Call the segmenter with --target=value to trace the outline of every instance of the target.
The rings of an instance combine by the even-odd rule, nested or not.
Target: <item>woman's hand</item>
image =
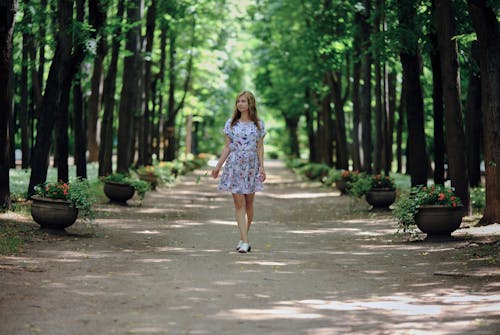
[[[220,170],[220,168],[216,168],[218,167],[214,168],[211,172],[212,177],[215,179],[218,177]]]
[[[262,166],[259,170],[260,181],[261,180],[263,183],[266,179],[266,175],[265,171],[263,167]]]

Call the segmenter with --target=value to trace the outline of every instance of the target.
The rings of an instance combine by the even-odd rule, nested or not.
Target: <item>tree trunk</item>
[[[153,119],[152,119],[155,103],[154,99],[152,99],[154,89],[151,71],[152,63],[152,56],[156,16],[156,0],[152,0],[147,12],[146,29],[146,44],[145,51],[147,56],[146,58],[144,72],[144,91],[145,95],[144,114],[141,122],[143,125],[142,130],[142,138],[139,153],[140,153],[138,165],[152,165],[152,153],[153,155],[152,141]],[[150,101],[152,107],[150,107]]]
[[[405,84],[405,102],[408,132],[407,163],[407,170],[411,176],[411,186],[426,185],[427,181],[427,159],[425,143],[423,94],[419,74],[419,66],[418,47],[417,42],[409,37],[413,35],[416,28],[415,21],[417,13],[415,8],[416,4],[411,0],[399,0],[398,7],[399,26],[402,31],[402,46],[403,50],[399,53],[403,69],[403,80]]]
[[[176,41],[175,33],[171,30],[169,38],[169,67],[168,71],[169,79],[169,88],[168,95],[167,116],[163,129],[164,133],[164,153],[163,157],[165,161],[171,161],[175,159],[176,146],[175,125],[176,114],[175,113],[175,95],[174,97],[176,80],[176,50],[175,39]]]
[[[486,183],[486,205],[483,216],[480,222],[483,224],[500,223],[500,172],[500,93],[500,49],[500,32],[499,25],[492,7],[488,6],[488,1],[482,0],[468,0],[468,6],[469,12],[476,32],[479,43],[481,82],[482,95],[481,96],[483,120],[484,142],[484,158],[486,173],[485,177]]]
[[[103,63],[107,52],[106,37],[103,29],[106,19],[106,13],[107,5],[105,1],[93,0],[89,0],[89,23],[93,29],[92,37],[97,39],[97,48],[93,66],[93,73],[91,79],[91,94],[88,101],[87,126],[87,139],[89,155],[88,162],[94,162],[98,161],[99,153],[99,146],[97,140],[97,126],[99,113],[101,109],[103,78]]]
[[[83,109],[83,99],[82,88],[80,79],[76,79],[73,85],[73,123],[74,135],[75,153],[74,153],[76,169],[76,176],[78,177],[87,179],[87,168],[86,151],[87,146],[86,141],[86,128],[85,130],[86,121]]]
[[[396,134],[396,145],[397,167],[397,173],[403,173],[403,149],[402,145],[403,139],[403,134],[405,122],[406,102],[406,83],[403,76],[403,79],[401,89],[400,101],[398,111],[398,118]],[[408,171],[405,172],[408,173]]]
[[[393,153],[392,149],[394,141],[393,139],[395,126],[396,97],[396,82],[397,78],[396,73],[392,72],[393,73],[387,73],[386,88],[387,95],[386,102],[387,100],[386,107],[387,122],[386,135],[386,145],[385,149],[386,153],[385,156],[386,158],[384,170],[386,175],[389,175],[392,169]]]
[[[362,83],[360,89],[360,116],[361,122],[363,157],[362,170],[368,173],[372,173],[372,153],[373,149],[371,123],[371,73],[372,57],[369,51],[370,37],[370,30],[371,0],[365,0],[365,8],[364,19],[362,22],[362,46],[364,54],[361,67],[361,73]]]
[[[112,34],[118,38],[114,38],[112,44],[111,59],[108,67],[108,71],[103,86],[103,101],[104,109],[101,124],[99,155],[99,163],[98,176],[106,176],[112,173],[112,166],[113,144],[114,136],[113,125],[115,102],[116,81],[118,61],[120,46],[120,37],[122,34],[121,25],[118,25]],[[118,3],[118,7],[116,15],[116,19],[122,19],[124,12],[124,0],[120,0]]]
[[[290,157],[296,158],[300,158],[300,152],[297,129],[298,130],[299,117],[296,116],[294,117],[288,115],[284,111],[282,114],[285,120],[286,125],[286,129],[288,133],[288,147],[290,151],[288,153]]]
[[[9,118],[12,107],[11,102],[11,90],[12,80],[11,75],[12,57],[12,37],[15,20],[15,16],[17,11],[17,0],[3,1],[0,5],[0,73],[5,74],[3,88],[0,92],[0,146],[1,150],[0,157],[0,210],[11,207],[9,179],[10,164],[9,149],[11,145],[11,141],[9,131],[9,126],[10,122]]]
[[[140,108],[140,94],[138,78],[141,76],[141,37],[139,21],[141,20],[141,0],[134,0],[132,4],[127,7],[127,16],[128,24],[135,25],[127,31],[126,48],[129,55],[124,58],[123,84],[120,98],[119,113],[118,144],[117,172],[122,173],[129,173],[130,162],[133,158],[134,153],[132,147],[135,139],[134,128],[134,119]]]
[[[70,62],[72,47],[72,37],[69,33],[71,29],[73,13],[73,1],[65,0],[59,0],[58,5],[58,26],[56,38],[56,47],[46,84],[45,92],[37,126],[37,132],[32,161],[32,168],[28,190],[28,197],[34,194],[34,186],[46,182],[49,152],[55,119],[54,115],[60,115],[59,109],[61,105],[63,91],[67,89],[69,73],[70,71]]]
[[[335,120],[335,134],[337,157],[336,168],[347,170],[349,166],[348,158],[349,160],[346,134],[346,130],[344,108],[344,104],[346,100],[346,97],[342,97],[341,86],[342,80],[341,71],[333,73],[330,73],[330,77],[329,81],[331,88],[331,92],[334,104]],[[346,96],[348,95],[349,89],[347,86],[346,92]]]
[[[481,185],[481,173],[480,169],[482,148],[481,147],[482,128],[481,125],[482,116],[481,109],[481,81],[480,74],[471,69],[468,82],[467,102],[465,107],[466,141],[468,163],[469,183],[471,187],[476,187]],[[473,49],[477,49],[477,42],[473,42],[473,47],[472,54],[478,53]],[[479,64],[479,54],[477,58]]]
[[[440,52],[438,46],[437,38],[436,34],[431,33],[429,37],[430,43],[432,48],[430,53],[431,65],[432,69],[433,87],[432,98],[433,96],[433,109],[434,131],[434,183],[443,185],[445,180],[445,172],[444,168],[445,160],[444,121],[442,81],[441,71]]]
[[[24,22],[27,26],[22,35],[22,52],[21,75],[19,83],[20,87],[20,101],[18,113],[19,113],[19,124],[21,132],[21,145],[22,161],[21,165],[23,169],[29,168],[31,148],[30,137],[29,132],[31,127],[30,124],[30,115],[29,111],[30,107],[30,93],[28,88],[30,87],[28,77],[30,57],[29,48],[33,46],[31,40],[32,38],[31,29],[28,28],[32,25],[32,16],[30,10],[25,10],[23,14],[24,16]],[[29,7],[29,1],[25,1],[25,5]]]
[[[462,110],[460,94],[460,82],[457,49],[457,43],[454,38],[456,31],[451,0],[435,0],[437,25],[437,33],[443,81],[443,91],[446,131],[446,140],[448,157],[449,173],[451,183],[455,188],[456,194],[460,197],[464,207],[464,215],[469,214],[471,209],[470,204],[470,196],[467,166],[465,139],[462,117]]]
[[[313,126],[314,120],[313,112],[311,109],[311,89],[306,87],[305,97],[305,101],[309,102],[306,108],[304,113],[306,120],[306,131],[308,139],[309,147],[309,162],[315,162],[317,159],[316,142],[316,138],[314,130],[314,124]]]
[[[361,68],[361,64],[360,60],[361,56],[360,42],[359,34],[356,34],[354,40],[354,51],[353,74],[352,99],[353,109],[352,142],[351,154],[353,161],[353,169],[358,171],[361,170],[361,156],[360,135],[360,90]],[[361,19],[360,14],[356,12],[355,19],[359,26]]]

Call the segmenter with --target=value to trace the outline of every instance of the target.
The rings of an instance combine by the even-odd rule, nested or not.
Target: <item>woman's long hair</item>
[[[259,119],[257,114],[256,103],[254,95],[249,91],[243,91],[237,95],[235,103],[233,115],[231,121],[231,127],[233,127],[240,118],[241,117],[241,113],[237,108],[237,103],[238,99],[242,96],[245,96],[248,102],[249,112],[249,118],[252,120],[259,131],[261,130],[259,123]]]

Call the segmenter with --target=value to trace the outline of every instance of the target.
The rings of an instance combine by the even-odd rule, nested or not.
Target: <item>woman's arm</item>
[[[221,168],[228,156],[229,156],[230,150],[229,146],[231,142],[230,138],[226,135],[226,139],[224,148],[223,149],[219,160],[216,166],[212,171],[211,173],[213,178],[217,178]]]
[[[264,140],[264,136],[262,136],[259,140],[257,146],[257,151],[259,163],[259,170],[260,176],[262,181],[265,181],[266,177],[266,175],[264,167],[264,146],[263,144]]]

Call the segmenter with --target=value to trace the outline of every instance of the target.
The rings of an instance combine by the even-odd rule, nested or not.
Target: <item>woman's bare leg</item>
[[[235,207],[236,220],[240,231],[240,235],[241,239],[244,243],[248,243],[247,227],[246,220],[246,216],[245,195],[243,194],[232,194]]]
[[[245,199],[246,215],[247,221],[246,226],[246,230],[248,234],[248,232],[251,224],[253,220],[254,212],[254,208],[253,206],[255,193],[250,193],[252,194],[245,194]]]

